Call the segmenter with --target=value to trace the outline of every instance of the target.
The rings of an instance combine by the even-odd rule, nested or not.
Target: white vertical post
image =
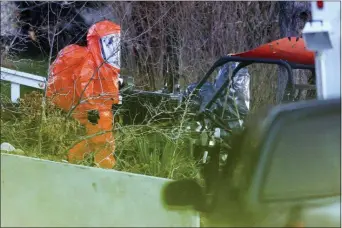
[[[17,103],[19,98],[20,98],[20,84],[14,83],[12,81],[11,86],[11,100],[13,103]]]
[[[340,55],[341,29],[341,22],[340,18],[341,8],[341,1],[324,1],[324,4],[322,8],[318,8],[317,2],[312,2],[311,7],[313,21],[307,23],[303,31],[303,36],[311,50],[316,51],[315,60],[317,95],[317,99],[325,99],[341,97],[341,59]]]

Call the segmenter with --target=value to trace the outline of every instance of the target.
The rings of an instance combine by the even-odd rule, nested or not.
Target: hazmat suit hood
[[[88,31],[87,38],[87,45],[88,49],[92,54],[97,67],[101,67],[104,65],[108,64],[116,69],[119,74],[120,66],[120,26],[108,20],[104,20],[97,23],[90,27]]]

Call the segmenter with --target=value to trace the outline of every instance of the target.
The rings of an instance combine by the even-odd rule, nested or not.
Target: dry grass
[[[198,173],[195,162],[192,158],[189,143],[189,134],[175,126],[171,129],[158,127],[152,124],[143,126],[136,125],[126,126],[121,126],[117,125],[114,130],[116,139],[116,155],[118,159],[118,163],[115,169],[130,172],[175,179],[187,177],[196,177]],[[38,121],[40,120],[41,110],[40,106],[42,98],[42,94],[38,92],[34,91],[25,95],[20,101],[19,106],[9,106],[2,109],[1,118],[1,142],[9,142],[18,150],[13,153],[19,153],[27,156],[51,160],[60,162],[66,160],[68,148],[76,142],[80,141],[85,134],[84,128],[78,122],[71,118],[67,119],[65,114],[56,107],[51,102],[47,101],[46,117],[42,125],[42,152],[38,153],[37,142],[39,127]],[[93,166],[91,155],[82,162],[82,165]],[[2,97],[2,103],[5,103],[5,97]]]
[[[149,89],[160,88],[165,78],[171,74],[177,74],[184,75],[185,85],[202,77],[212,63],[219,57],[229,53],[247,50],[267,41],[276,39],[278,35],[276,3],[250,2],[134,2],[130,3],[120,2],[108,2],[107,5],[120,20],[124,50],[122,54],[122,70],[126,69],[135,79],[135,84]],[[175,123],[173,128],[162,128],[152,123],[145,126],[115,126],[116,142],[116,155],[119,161],[116,169],[121,170],[163,177],[178,178],[196,176],[198,172],[190,155],[190,137],[181,123]],[[29,93],[31,89],[25,89],[21,94],[27,94],[21,101],[19,107],[7,109],[1,117],[1,142],[7,141],[24,151],[27,156],[38,157],[56,161],[66,160],[67,148],[84,136],[83,128],[74,119],[66,119],[63,113],[51,104],[48,105],[46,121],[42,123],[42,138],[41,153],[37,153],[39,131],[38,127],[41,113],[41,97],[38,92]],[[251,66],[251,81],[252,111],[265,104],[272,103],[275,89],[275,78],[277,72],[267,70],[270,68]],[[5,67],[41,75],[47,75],[48,63],[42,62],[18,59],[2,62]],[[1,94],[9,94],[9,84],[1,83]],[[9,103],[5,98],[1,97],[1,103]],[[90,158],[83,163],[91,166]]]
[[[141,125],[121,126],[117,123],[115,127],[116,149],[116,155],[118,158],[118,163],[115,169],[125,171],[175,179],[187,177],[198,177],[198,172],[195,162],[191,156],[190,133],[184,130],[184,126],[180,123],[173,123],[172,127],[162,127],[153,123],[149,123],[143,126]],[[16,148],[20,149],[17,153],[23,153],[27,156],[41,158],[56,161],[66,160],[68,148],[76,142],[81,140],[85,133],[83,127],[76,121],[71,118],[67,118],[59,109],[49,102],[47,106],[46,119],[43,123],[42,128],[42,152],[39,153],[38,144],[39,124],[41,112],[40,104],[41,106],[42,95],[40,91],[32,91],[28,89],[22,91],[23,96],[18,107],[9,105],[1,110],[1,142],[9,142]],[[275,67],[263,65],[255,65],[248,67],[251,75],[251,85],[252,111],[257,110],[261,106],[274,102],[277,72]],[[1,88],[1,103],[6,104],[10,104],[9,96],[10,92],[10,84],[2,83]],[[91,166],[93,164],[90,156],[81,164]],[[25,68],[32,68],[30,64],[23,64],[19,70],[24,71],[29,71]]]

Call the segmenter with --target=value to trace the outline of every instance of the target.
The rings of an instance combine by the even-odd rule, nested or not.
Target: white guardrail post
[[[17,103],[19,98],[20,98],[20,85],[24,85],[30,87],[41,89],[45,89],[46,78],[41,76],[36,75],[18,71],[2,67],[1,68],[1,80],[10,82],[11,84],[11,100],[13,103]]]

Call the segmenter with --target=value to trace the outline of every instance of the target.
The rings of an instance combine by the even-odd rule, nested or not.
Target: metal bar
[[[293,76],[291,66],[286,61],[280,60],[276,60],[272,61],[268,60],[267,61],[268,64],[274,64],[284,66],[288,73],[288,80],[285,92],[287,91],[291,93],[293,88]],[[207,104],[205,108],[205,110],[209,110],[215,101],[218,99],[221,94],[226,88],[228,86],[231,79],[227,78],[220,88],[219,88],[211,99]],[[240,69],[241,68],[250,65],[257,62],[258,63],[264,63],[262,59],[259,59],[255,61],[253,59],[247,60],[247,58],[241,58],[244,60],[240,62],[245,64],[239,64],[239,65],[233,72],[232,79]],[[225,63],[230,62],[236,62],[236,57],[235,57],[231,59],[229,58],[225,60]],[[291,98],[290,97],[285,100],[291,100]],[[284,99],[285,93],[283,96],[283,101]]]
[[[40,89],[44,89],[45,88],[46,78],[44,77],[31,74],[14,70],[9,69],[7,68],[1,67],[1,80],[8,81],[12,83],[14,83],[31,87]]]
[[[226,56],[222,57],[213,64],[213,65],[206,74],[200,81],[197,86],[196,85],[195,91],[201,88],[203,85],[207,80],[211,74],[216,68],[221,66],[229,62],[247,62],[256,63],[275,64],[282,65],[282,63],[286,62],[288,65],[293,66],[300,66],[302,65],[290,63],[292,64],[290,64],[283,60],[277,60],[257,58],[245,58],[233,56]]]
[[[315,68],[315,65],[311,65],[297,64],[288,62],[292,69],[302,69],[313,70],[314,72]]]
[[[208,79],[215,69],[229,62],[237,62],[244,63],[248,64],[246,66],[254,63],[275,64],[284,66],[287,70],[289,74],[288,82],[287,85],[289,86],[290,83],[293,84],[293,80],[292,69],[307,69],[313,71],[314,71],[315,67],[314,65],[307,65],[292,63],[283,60],[279,60],[256,58],[245,58],[233,56],[224,56],[217,60],[202,79],[200,81],[195,88],[193,92],[193,95],[197,95],[197,94],[200,89]],[[284,90],[286,91],[291,90],[288,88]],[[290,98],[285,99],[288,100],[292,98]]]

